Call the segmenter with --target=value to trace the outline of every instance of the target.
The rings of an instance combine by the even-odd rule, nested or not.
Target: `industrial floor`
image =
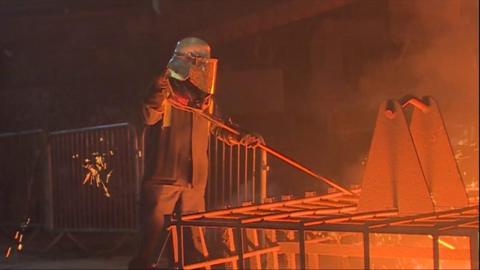
[[[7,261],[3,260],[0,263],[0,269],[71,269],[127,269],[128,262],[131,257],[123,256],[105,258],[97,257],[72,259],[59,259],[45,258],[22,254],[22,255],[12,258]]]
[[[0,240],[0,246],[2,254],[0,258],[0,269],[90,269],[127,269],[128,263],[135,251],[135,235],[131,233],[127,234],[111,233],[80,233],[73,234],[73,238],[79,242],[72,241],[72,238],[61,236],[57,233],[35,232],[26,232],[22,251],[17,251],[12,241],[7,237],[10,233],[4,232]],[[8,258],[5,257],[7,248],[11,246],[13,250]]]

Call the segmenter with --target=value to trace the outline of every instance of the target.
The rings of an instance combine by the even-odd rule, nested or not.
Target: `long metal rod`
[[[264,144],[259,144],[258,147],[264,150],[268,153],[276,157],[292,166],[309,175],[315,178],[324,182],[334,188],[346,194],[355,195],[353,192],[337,184],[332,180],[325,177],[319,175],[312,170],[292,159],[282,154],[268,146]],[[196,113],[218,126],[236,135],[240,135],[240,132],[224,123],[222,120],[218,119],[211,115],[199,110],[188,108],[186,108],[183,106],[175,104],[171,101],[172,105],[180,109],[190,111]]]

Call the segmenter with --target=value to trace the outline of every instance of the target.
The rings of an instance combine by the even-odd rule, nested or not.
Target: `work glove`
[[[261,144],[265,144],[265,142],[262,136],[258,134],[254,133],[241,133],[240,135],[240,139],[239,143],[249,148],[253,148],[257,147]]]

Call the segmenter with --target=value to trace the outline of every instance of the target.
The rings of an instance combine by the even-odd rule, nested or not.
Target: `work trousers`
[[[204,211],[205,209],[205,188],[195,188],[170,185],[157,184],[146,181],[142,186],[141,214],[143,218],[142,225],[140,246],[138,251],[137,260],[141,260],[149,265],[156,263],[162,246],[167,239],[167,229],[165,226],[165,216],[173,214],[174,210],[178,211],[181,215]],[[196,252],[200,255],[202,250],[201,231],[198,227],[185,234],[185,242],[186,252]],[[166,247],[166,249],[171,249],[171,247]],[[171,260],[171,256],[169,256],[168,260]]]

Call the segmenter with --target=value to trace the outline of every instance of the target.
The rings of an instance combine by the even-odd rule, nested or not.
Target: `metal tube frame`
[[[302,269],[306,269],[305,231],[332,232],[343,232],[362,233],[363,239],[364,269],[371,268],[370,237],[371,233],[431,235],[433,239],[433,266],[437,270],[440,264],[439,241],[439,236],[466,236],[470,238],[470,253],[472,266],[478,265],[478,223],[471,220],[478,219],[479,205],[462,208],[404,216],[399,216],[397,209],[365,212],[355,212],[357,207],[340,203],[335,207],[328,205],[322,205],[322,202],[342,201],[345,194],[335,193],[320,196],[289,200],[258,205],[252,205],[197,214],[187,215],[176,221],[186,226],[195,226],[219,228],[233,228],[236,232],[236,238],[239,265],[244,267],[243,230],[248,229],[275,230],[292,230],[298,232],[300,263]]]

